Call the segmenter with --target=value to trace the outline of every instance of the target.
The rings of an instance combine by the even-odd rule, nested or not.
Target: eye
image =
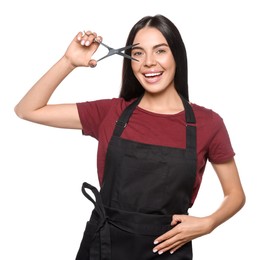
[[[159,49],[155,52],[158,54],[166,53],[166,50],[162,49]]]
[[[142,51],[135,50],[133,51],[132,52],[132,56],[137,56],[135,57],[140,56],[143,54]]]

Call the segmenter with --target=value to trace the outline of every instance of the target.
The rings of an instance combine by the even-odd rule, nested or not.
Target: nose
[[[147,54],[146,54],[144,62],[144,65],[150,67],[156,65],[157,62],[156,61],[155,56],[151,53]]]

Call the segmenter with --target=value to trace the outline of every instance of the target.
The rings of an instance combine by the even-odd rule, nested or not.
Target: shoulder
[[[222,117],[215,111],[209,108],[192,103],[191,103],[196,119],[196,125],[200,136],[207,139],[207,140],[211,140],[215,138],[215,137],[222,136],[223,138],[228,135],[226,126]]]
[[[76,103],[80,120],[82,125],[83,133],[98,138],[99,129],[105,128],[106,130],[109,126],[114,125],[114,123],[122,112],[132,101],[126,101],[122,98],[112,98],[110,99],[102,99],[90,101],[80,102]]]
[[[230,137],[223,119],[218,113],[209,108],[204,107],[196,104],[191,103],[196,119],[196,124],[198,131],[198,145],[207,151],[207,157],[211,162],[216,163],[222,163],[232,158],[235,154],[233,148],[231,144]]]
[[[102,99],[90,101],[80,102],[76,103],[81,123],[84,125],[88,124],[89,125],[96,125],[100,124],[105,120],[108,118],[112,120],[116,120],[114,119],[119,116],[122,112],[132,101],[126,101],[122,98],[113,98],[109,99]]]
[[[212,124],[213,126],[215,125],[218,127],[224,124],[223,122],[223,118],[215,111],[210,108],[207,108],[203,106],[193,103],[191,103],[191,105],[195,114],[197,124],[200,125],[204,125],[206,126]]]

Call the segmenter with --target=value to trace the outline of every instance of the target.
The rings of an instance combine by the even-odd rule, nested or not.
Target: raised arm
[[[96,66],[96,61],[91,59],[92,56],[100,44],[93,41],[96,37],[99,43],[102,39],[94,33],[82,36],[80,31],[74,38],[62,58],[47,71],[33,86],[25,95],[15,107],[15,112],[20,118],[37,123],[55,127],[65,128],[80,129],[82,128],[78,114],[76,104],[48,104],[49,99],[62,81],[77,67],[83,66],[88,67],[92,67]]]

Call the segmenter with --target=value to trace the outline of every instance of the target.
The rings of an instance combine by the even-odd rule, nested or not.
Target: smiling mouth
[[[159,72],[155,73],[148,73],[143,75],[147,78],[151,78],[159,76],[163,74],[162,72]]]

